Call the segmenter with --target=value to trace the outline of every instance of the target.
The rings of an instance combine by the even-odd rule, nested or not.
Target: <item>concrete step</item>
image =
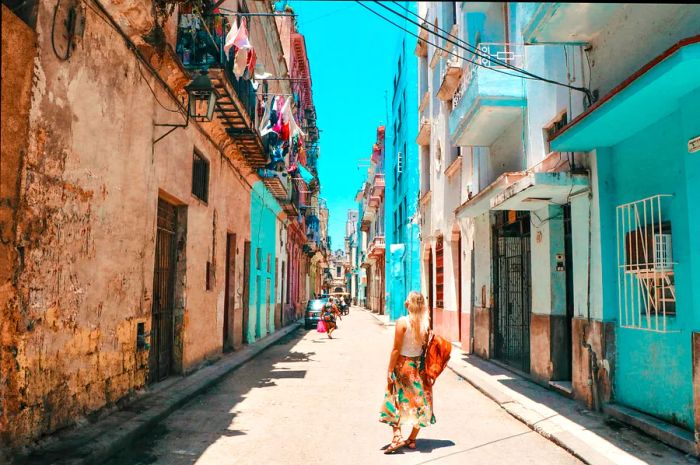
[[[603,409],[605,413],[638,429],[674,447],[687,453],[695,455],[699,453],[696,449],[693,433],[679,427],[672,425],[654,417],[625,406],[617,404],[606,404]]]

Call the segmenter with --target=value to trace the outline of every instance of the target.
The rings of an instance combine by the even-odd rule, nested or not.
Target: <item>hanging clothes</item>
[[[227,33],[225,42],[223,50],[228,57],[228,52],[234,45],[235,40],[238,34],[239,29],[234,19],[231,23],[231,27],[228,33]]]
[[[251,49],[248,55],[247,61],[246,68],[244,72],[243,77],[248,80],[254,76],[254,69],[256,64],[257,58],[256,54],[255,49]]]
[[[261,119],[260,128],[260,133],[262,137],[273,131],[273,127],[275,123],[272,119],[273,113],[276,113],[274,109],[276,104],[276,99],[279,97],[273,96],[269,103],[266,105],[264,114]]]
[[[243,75],[245,71],[248,58],[249,50],[247,49],[237,49],[235,53],[234,59],[233,72],[236,77],[240,79]]]

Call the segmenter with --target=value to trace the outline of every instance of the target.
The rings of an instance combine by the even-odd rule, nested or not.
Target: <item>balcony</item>
[[[514,73],[493,60],[497,60],[523,68],[523,46],[507,44],[479,43],[478,48],[483,56],[478,59],[481,66],[469,65],[466,69],[458,90],[453,99],[453,110],[449,120],[450,136],[453,144],[460,146],[490,146],[512,124],[521,116],[522,109],[526,106],[525,85],[522,78],[507,74],[502,72]]]
[[[375,259],[379,258],[384,256],[385,250],[385,239],[383,234],[375,236],[368,246],[368,256]]]
[[[288,203],[289,199],[288,188],[289,181],[287,177],[278,172],[266,169],[259,169],[258,173],[269,192],[279,201],[283,203]]]
[[[444,101],[448,101],[452,99],[460,83],[462,75],[464,70],[460,59],[455,60],[448,60],[447,65],[442,74],[441,84],[437,94],[438,99]]]
[[[522,177],[514,176],[505,185],[504,189],[490,199],[490,209],[495,210],[537,210],[550,205],[562,205],[567,203],[571,197],[587,191],[589,187],[588,174],[575,174],[567,172],[531,172]]]
[[[427,118],[423,118],[420,123],[418,135],[416,139],[416,143],[421,146],[426,146],[430,144],[431,126],[431,121]]]
[[[419,28],[419,32],[418,36],[419,36],[414,50],[414,54],[418,57],[427,57],[428,52],[427,47],[428,31],[423,28]],[[423,25],[428,25],[424,21]]]
[[[371,195],[374,196],[379,197],[383,196],[385,188],[385,177],[384,173],[375,173],[371,190]]]
[[[605,27],[611,18],[625,4],[617,3],[540,3],[535,10],[529,23],[522,32],[526,44],[585,44],[590,43],[600,30]]]
[[[257,95],[250,80],[236,78],[232,70],[232,62],[224,55],[223,46],[230,19],[224,15],[209,15],[205,17],[192,14],[180,14],[176,51],[185,69],[193,72],[206,68],[218,95],[215,111],[226,131],[253,168],[262,168],[267,162],[267,156],[257,129],[256,113]]]

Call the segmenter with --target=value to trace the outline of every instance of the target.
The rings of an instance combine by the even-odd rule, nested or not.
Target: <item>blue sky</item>
[[[399,38],[404,33],[354,2],[316,1],[297,1],[287,2],[295,9],[300,32],[305,36],[312,77],[313,92],[318,118],[317,123],[321,131],[319,169],[321,196],[327,200],[330,213],[329,233],[334,250],[344,247],[345,225],[348,208],[356,208],[354,197],[366,176],[367,166],[357,168],[361,158],[369,159],[376,136],[376,127],[386,121],[385,91],[390,91],[396,66],[394,56]]]

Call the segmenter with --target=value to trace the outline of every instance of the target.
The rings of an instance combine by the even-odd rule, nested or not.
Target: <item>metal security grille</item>
[[[152,342],[149,360],[149,381],[153,382],[161,380],[169,375],[171,370],[173,339],[173,294],[175,270],[176,207],[164,201],[159,199],[158,204],[157,229],[153,288],[152,319]]]
[[[196,197],[205,202],[208,202],[209,165],[208,161],[196,152],[194,152],[193,155],[192,180],[192,192]]]
[[[494,319],[494,352],[496,358],[526,372],[530,371],[530,353],[529,340],[531,307],[530,244],[530,219],[529,212],[505,212],[496,212],[493,223],[493,265]]]

